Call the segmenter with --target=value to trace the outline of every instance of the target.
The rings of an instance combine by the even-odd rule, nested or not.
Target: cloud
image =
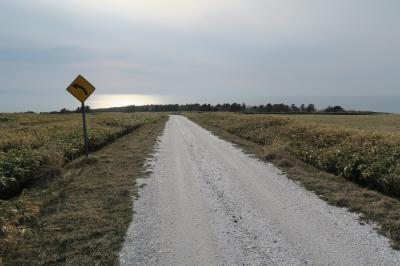
[[[180,0],[84,0],[57,1],[43,0],[2,0],[0,4],[0,79],[2,83],[0,94],[6,90],[40,92],[59,91],[63,93],[66,85],[79,73],[83,74],[97,86],[99,93],[163,94],[205,99],[215,97],[221,99],[226,95],[247,99],[273,95],[277,96],[314,95],[324,96],[369,95],[400,95],[398,74],[400,70],[400,35],[396,33],[400,18],[397,13],[400,3],[396,0],[342,0],[332,1],[310,0],[206,0],[202,1]]]

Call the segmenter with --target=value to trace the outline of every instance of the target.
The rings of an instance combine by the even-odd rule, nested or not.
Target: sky
[[[270,102],[300,103],[314,101],[316,105],[343,103],[350,108],[370,109],[374,108],[380,111],[400,111],[395,99],[400,99],[400,1],[395,0],[169,0],[0,0],[0,111],[7,112],[32,110],[37,111],[59,110],[64,107],[74,108],[80,104],[64,90],[79,73],[97,87],[87,104],[96,107],[103,107],[130,104],[216,102],[245,102],[249,104],[260,104]]]

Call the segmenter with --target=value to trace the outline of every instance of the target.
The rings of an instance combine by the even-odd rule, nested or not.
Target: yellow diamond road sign
[[[68,93],[69,92],[76,98],[80,101],[83,102],[92,94],[95,89],[95,87],[81,75],[78,75],[78,76],[71,84],[67,89]]]

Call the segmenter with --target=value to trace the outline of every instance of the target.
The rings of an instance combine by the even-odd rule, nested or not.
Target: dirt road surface
[[[400,265],[400,253],[390,248],[388,240],[382,236],[377,234],[372,225],[361,225],[356,214],[349,213],[345,209],[329,206],[315,195],[289,180],[272,165],[251,157],[229,143],[222,140],[182,116],[171,116],[161,137],[153,160],[150,166],[152,173],[149,178],[143,179],[139,191],[139,197],[134,203],[134,217],[127,234],[125,242],[120,254],[120,265]]]

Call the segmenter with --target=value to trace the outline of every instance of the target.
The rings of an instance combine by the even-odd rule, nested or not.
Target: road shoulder
[[[46,187],[41,187],[27,192],[27,195],[21,195],[22,201],[25,197],[40,204],[40,212],[38,216],[27,222],[27,231],[18,241],[13,249],[7,250],[4,260],[5,265],[118,265],[118,252],[122,244],[125,233],[132,218],[132,197],[136,196],[135,182],[138,177],[144,177],[143,166],[146,159],[151,153],[155,142],[164,127],[167,117],[166,116],[156,123],[145,125],[91,155],[89,159],[81,158],[67,165],[62,178],[58,178]]]

